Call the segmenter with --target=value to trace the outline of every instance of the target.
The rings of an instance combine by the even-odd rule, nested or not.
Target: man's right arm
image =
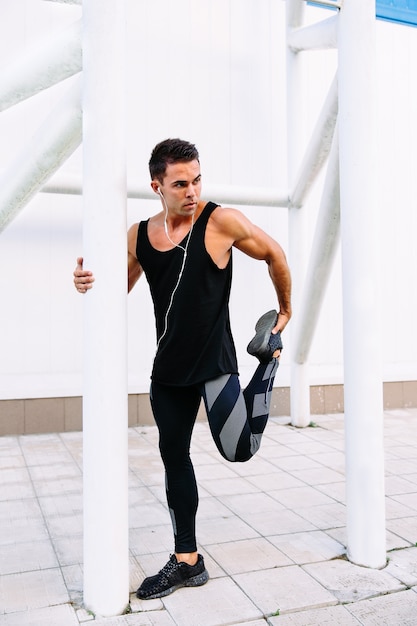
[[[92,288],[95,279],[91,271],[85,270],[83,268],[83,257],[77,257],[77,265],[73,273],[74,279],[74,283],[75,287],[79,293],[85,293]]]
[[[127,263],[128,271],[128,292],[130,292],[133,287],[141,276],[143,272],[142,268],[137,259],[136,254],[136,245],[138,224],[134,224],[128,231],[128,259]],[[85,293],[92,288],[95,279],[93,274],[91,271],[83,269],[83,258],[79,257],[77,260],[77,265],[73,273],[75,287],[79,293]]]

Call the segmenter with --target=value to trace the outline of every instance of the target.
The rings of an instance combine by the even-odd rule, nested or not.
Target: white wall
[[[281,0],[189,0],[141,2],[130,0],[128,25],[129,67],[129,96],[128,179],[146,185],[149,178],[147,164],[153,144],[169,136],[179,136],[196,143],[201,154],[203,183],[286,188],[285,31],[285,3]],[[0,399],[78,395],[82,394],[82,298],[72,287],[72,273],[77,255],[82,254],[82,197],[38,194],[0,236],[0,287],[2,312],[0,330]],[[417,90],[413,65],[417,50],[417,30],[378,22],[379,158],[377,164],[382,225],[381,258],[385,288],[381,305],[386,313],[387,324],[383,332],[385,380],[417,380],[417,333],[413,319],[417,306],[416,187]],[[82,8],[43,0],[0,0],[0,71],[41,39],[80,17]],[[245,351],[255,320],[264,310],[275,306],[275,297],[264,264],[249,260],[236,250],[231,312],[243,380],[254,364]],[[342,382],[342,328],[339,257],[337,258],[311,353],[311,384]],[[129,296],[129,391],[147,392],[154,347],[153,314],[147,286],[143,278]],[[0,114],[0,171],[19,153],[67,87],[63,83]],[[336,66],[336,51],[309,53],[309,69],[305,89],[305,116],[306,142]],[[287,210],[241,207],[247,215],[275,237],[287,249]],[[128,224],[144,219],[159,209],[158,201],[128,200]],[[290,340],[287,334],[278,385],[289,385]],[[63,172],[81,176],[81,149],[64,165]],[[320,192],[318,187],[308,200],[312,235]],[[312,7],[307,10],[310,21],[329,13]]]

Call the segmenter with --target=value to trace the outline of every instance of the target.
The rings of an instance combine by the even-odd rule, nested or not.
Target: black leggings
[[[259,449],[262,435],[268,421],[273,382],[279,361],[273,358],[268,364],[259,364],[245,391],[241,389],[238,375],[226,374],[202,384],[184,387],[172,387],[153,382],[151,386],[151,402],[155,420],[159,430],[159,446],[166,473],[166,493],[173,526],[175,541],[175,552],[180,553],[196,552],[195,521],[198,503],[198,491],[193,467],[190,457],[190,446],[192,433],[201,399],[203,398],[212,435],[220,454],[226,459],[233,462],[241,462],[249,460]]]

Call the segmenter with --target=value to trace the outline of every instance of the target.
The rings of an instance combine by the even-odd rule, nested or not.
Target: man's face
[[[194,214],[197,208],[201,193],[201,180],[200,165],[197,159],[189,162],[178,162],[167,166],[166,172],[162,184],[158,184],[159,188],[162,193],[169,212],[172,214],[184,216],[190,216]]]

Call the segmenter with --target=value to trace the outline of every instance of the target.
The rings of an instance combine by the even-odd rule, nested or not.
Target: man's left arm
[[[263,260],[267,263],[270,276],[277,295],[279,306],[279,316],[274,332],[285,330],[284,329],[291,317],[292,312],[291,303],[291,276],[285,253],[279,243],[276,241],[260,228],[251,222],[242,214],[242,213],[232,209],[229,224],[235,233],[233,245],[246,254],[258,260]]]

